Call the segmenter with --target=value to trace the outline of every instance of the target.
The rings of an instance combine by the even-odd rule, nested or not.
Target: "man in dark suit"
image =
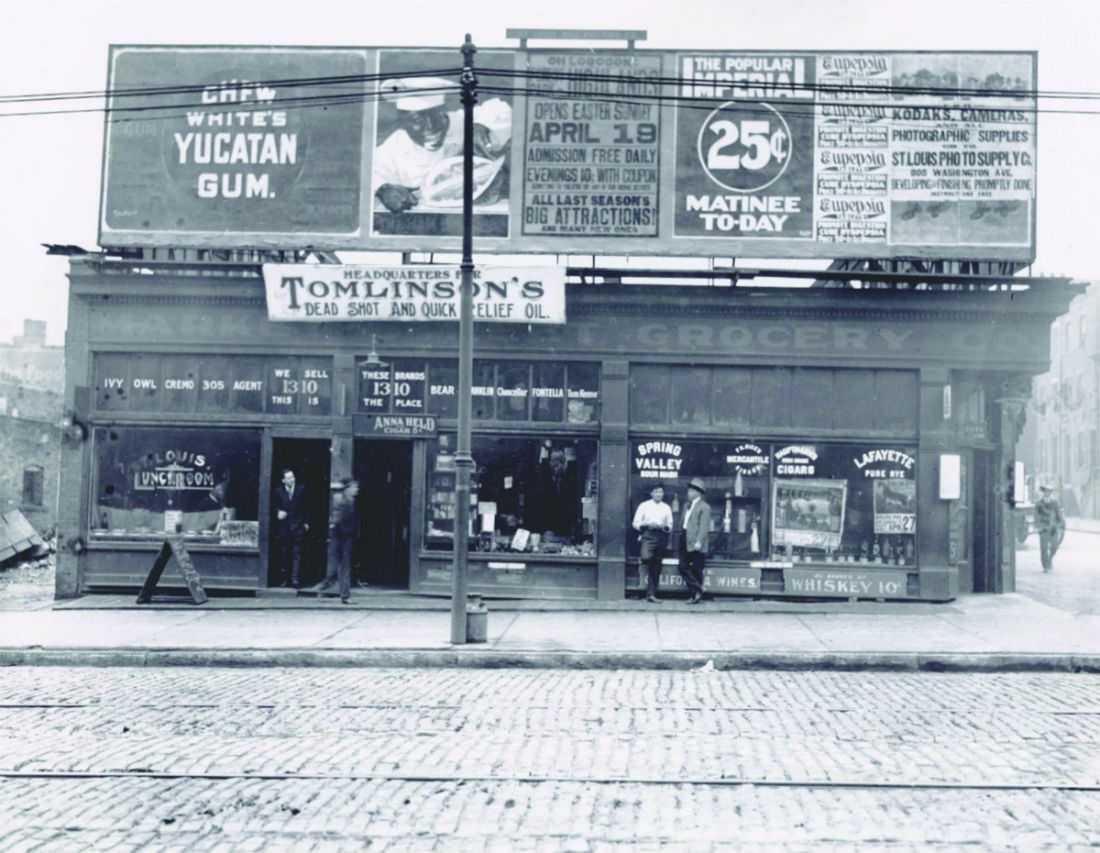
[[[305,487],[297,483],[294,471],[288,468],[282,471],[282,485],[274,492],[276,557],[281,579],[281,586],[300,589],[300,562],[302,542],[310,527],[306,519]]]
[[[705,563],[709,547],[710,521],[710,508],[705,499],[705,487],[702,480],[697,477],[688,482],[687,503],[683,511],[681,546],[681,562],[680,571],[690,594],[687,604],[699,604],[702,600]]]

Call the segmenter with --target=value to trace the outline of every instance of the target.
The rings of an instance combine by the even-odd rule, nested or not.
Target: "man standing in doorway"
[[[709,547],[710,519],[710,508],[705,499],[705,486],[702,480],[697,477],[689,481],[687,503],[683,515],[680,571],[690,594],[687,604],[699,604],[702,600],[705,563]]]
[[[646,600],[652,603],[658,603],[659,578],[663,559],[667,548],[668,536],[672,529],[673,519],[670,507],[663,502],[663,488],[661,484],[655,484],[651,489],[649,499],[639,504],[633,519],[632,527],[639,532],[640,550],[640,564],[646,572],[647,583]]]
[[[274,505],[276,513],[276,524],[275,528],[277,560],[281,579],[281,586],[300,589],[300,565],[302,542],[310,527],[306,519],[305,487],[296,483],[295,471],[288,468],[282,471],[282,485],[274,491]]]
[[[1043,572],[1051,572],[1053,558],[1061,543],[1065,530],[1065,520],[1062,510],[1049,485],[1041,485],[1040,490],[1040,498],[1035,505],[1035,518],[1040,540],[1040,553]]]

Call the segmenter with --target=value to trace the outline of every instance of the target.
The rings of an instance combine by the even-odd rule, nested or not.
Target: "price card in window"
[[[299,384],[298,389],[301,414],[328,415],[331,410],[332,386],[332,359],[303,359],[299,359]]]
[[[916,483],[912,480],[879,480],[874,483],[874,534],[913,534],[916,529]]]
[[[401,360],[393,363],[391,389],[393,411],[398,413],[403,412],[420,412],[425,410],[426,371],[424,362],[413,362]]]
[[[390,403],[393,393],[392,372],[389,366],[369,366],[361,363],[359,370],[359,410],[365,412],[385,412],[390,410]]]

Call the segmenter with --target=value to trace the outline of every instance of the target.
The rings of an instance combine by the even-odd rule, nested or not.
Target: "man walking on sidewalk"
[[[1042,485],[1040,489],[1040,498],[1035,505],[1035,517],[1040,539],[1040,553],[1042,566],[1045,573],[1051,571],[1053,558],[1064,536],[1065,530],[1065,521],[1062,510],[1049,485]]]
[[[702,480],[697,477],[689,481],[687,505],[684,511],[681,544],[681,557],[680,572],[691,595],[687,604],[697,604],[702,601],[705,563],[709,545],[710,521],[710,508],[704,498],[705,488]]]
[[[646,601],[653,603],[658,603],[659,578],[662,565],[662,560],[666,552],[669,533],[672,529],[673,519],[670,507],[663,502],[663,486],[657,483],[651,489],[649,499],[639,504],[633,519],[632,527],[639,532],[640,550],[640,565],[645,569],[647,582]]]
[[[329,517],[329,544],[326,576],[322,582],[307,590],[321,596],[335,583],[339,581],[339,592],[342,603],[349,604],[350,597],[352,548],[356,537],[357,520],[356,511],[356,500],[359,490],[358,481],[352,477],[333,483]]]

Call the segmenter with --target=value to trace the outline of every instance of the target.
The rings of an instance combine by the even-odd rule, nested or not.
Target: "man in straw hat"
[[[688,483],[686,505],[683,511],[681,538],[681,554],[680,571],[690,594],[687,604],[699,604],[702,600],[705,563],[709,547],[710,519],[710,508],[705,499],[705,486],[701,478],[695,477]]]
[[[398,125],[375,150],[373,160],[373,182],[375,198],[390,212],[401,213],[416,207],[421,201],[420,195],[424,180],[442,161],[460,156],[463,151],[463,132],[462,109],[448,110],[446,104],[447,94],[458,94],[458,82],[438,77],[410,77],[385,81],[380,87],[383,99],[397,109]],[[492,160],[501,158],[506,151],[511,135],[512,110],[509,104],[498,98],[492,98],[474,108],[474,154]]]

